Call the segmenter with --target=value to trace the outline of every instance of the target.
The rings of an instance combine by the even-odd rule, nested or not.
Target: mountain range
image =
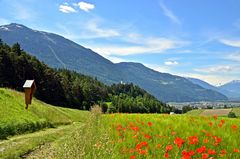
[[[52,67],[59,68],[65,68],[76,71],[80,73],[94,77],[107,84],[117,83],[121,82],[128,83],[132,82],[150,93],[160,100],[166,102],[180,102],[203,101],[212,101],[227,100],[228,98],[224,95],[216,90],[206,88],[187,79],[182,77],[173,75],[166,73],[161,73],[151,69],[139,63],[125,62],[115,64],[95,52],[61,36],[56,34],[34,30],[20,24],[12,23],[12,24],[0,26],[0,37],[5,43],[12,45],[18,42],[22,47],[25,50],[32,55],[35,56],[42,61]]]
[[[198,85],[206,89],[213,90],[223,94],[229,98],[229,100],[238,100],[239,102],[240,98],[240,80],[234,80],[223,85],[219,86],[214,86],[202,80],[194,78],[186,78],[193,83]]]

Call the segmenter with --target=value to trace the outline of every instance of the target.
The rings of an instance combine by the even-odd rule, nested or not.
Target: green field
[[[86,118],[88,113],[87,111],[83,111],[65,108],[57,107],[52,106],[35,99],[32,100],[32,105],[30,105],[28,110],[25,109],[24,94],[13,90],[0,88],[0,116],[1,114],[0,121],[0,139],[3,139],[9,136],[20,134],[28,132],[32,132],[48,127],[55,127],[59,125],[63,125],[70,124],[77,121],[84,121]]]
[[[47,158],[52,159],[60,159],[64,158],[71,159],[79,159],[84,158],[89,159],[96,158],[103,159],[108,158],[119,159],[124,158],[137,159],[148,158],[146,159],[172,158],[176,159],[180,158],[185,159],[194,158],[210,159],[208,158],[240,159],[240,142],[239,138],[240,132],[240,120],[223,117],[211,116],[199,116],[204,110],[196,110],[186,115],[148,114],[101,114],[101,108],[97,107],[93,108],[91,113],[82,111],[51,106],[34,99],[28,110],[24,110],[24,98],[23,94],[12,90],[4,89],[0,89],[0,110],[1,116],[0,120],[1,126],[1,131],[6,133],[5,137],[10,135],[16,135],[0,142],[0,158],[7,158],[16,159],[21,158],[32,159],[34,158],[43,159]],[[32,132],[47,127],[57,127],[44,129],[33,133]],[[21,135],[16,134],[31,132]],[[233,109],[236,113],[239,109]]]
[[[54,158],[68,158],[72,159],[77,158],[128,158],[146,158],[150,159],[155,158],[181,158],[185,159],[190,158],[209,158],[240,159],[240,142],[239,138],[240,132],[240,123],[239,119],[233,119],[222,117],[206,117],[182,115],[171,115],[149,114],[111,114],[89,119],[85,126],[80,129],[78,129],[69,136],[67,138],[66,142],[60,142],[51,147],[52,152],[50,153],[44,150],[35,154],[35,157],[40,158],[45,158],[50,155]],[[64,143],[64,148],[60,147]]]

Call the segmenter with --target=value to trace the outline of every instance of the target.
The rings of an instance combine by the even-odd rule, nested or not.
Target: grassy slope
[[[47,127],[52,127],[58,125],[69,124],[76,121],[82,121],[86,119],[88,112],[84,111],[70,109],[66,108],[56,107],[52,106],[35,99],[32,100],[32,105],[30,105],[28,110],[25,111],[24,94],[19,92],[8,89],[0,88],[0,116],[1,114],[0,123],[0,140],[10,135],[20,134],[27,132],[32,132]]]

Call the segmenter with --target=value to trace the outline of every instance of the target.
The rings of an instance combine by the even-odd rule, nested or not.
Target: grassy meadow
[[[143,114],[118,114],[100,115],[95,111],[88,120],[84,126],[75,131],[63,141],[56,144],[51,148],[53,158],[90,158],[129,158],[131,159],[146,158],[150,159],[155,158],[166,158],[183,159],[198,158],[207,159],[211,158],[238,159],[240,158],[240,142],[239,137],[240,119],[231,119],[223,117],[209,116],[211,117],[180,115]],[[36,154],[37,158],[44,158],[50,155],[47,153],[41,153]]]
[[[52,106],[35,99],[32,100],[32,105],[30,105],[28,110],[25,109],[24,94],[13,90],[8,89],[0,88],[0,116],[1,114],[0,121],[0,140],[13,135],[20,134],[28,132],[32,132],[48,127],[54,127],[58,125],[63,125],[70,124],[77,121],[84,121],[87,117],[88,111],[83,111],[65,108],[57,107]]]

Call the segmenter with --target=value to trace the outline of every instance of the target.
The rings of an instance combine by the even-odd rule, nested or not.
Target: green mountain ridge
[[[106,84],[119,83],[119,82],[132,83],[138,85],[160,100],[166,102],[178,102],[201,101],[206,101],[227,100],[227,97],[215,91],[206,89],[189,81],[185,78],[165,73],[161,73],[148,68],[141,64],[135,63],[121,63],[115,64],[89,49],[85,48],[82,46],[65,38],[55,34],[33,30],[22,25],[13,23],[9,25],[0,26],[0,38],[9,45],[19,42],[24,50],[35,56],[39,59],[52,67],[59,68],[65,68],[76,71],[83,74],[95,77]]]

